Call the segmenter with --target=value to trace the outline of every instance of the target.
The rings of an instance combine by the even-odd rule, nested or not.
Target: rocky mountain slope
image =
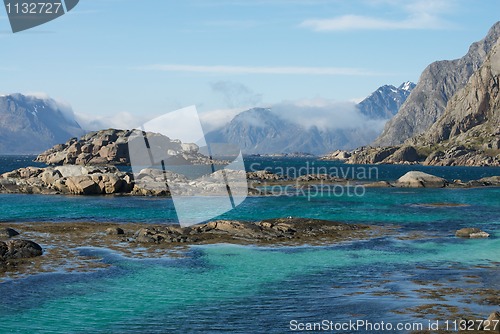
[[[305,152],[315,154],[322,154],[334,149],[349,149],[370,143],[379,133],[377,129],[366,124],[356,125],[350,128],[333,129],[321,128],[315,126],[307,128],[286,119],[286,115],[280,117],[270,109],[262,108],[254,108],[236,115],[232,121],[222,128],[207,134],[207,140],[211,142],[226,142],[237,145],[246,153],[272,154],[277,153]],[[368,120],[381,121],[387,120],[397,113],[400,107],[416,85],[410,82],[406,82],[397,88],[390,85],[383,86],[378,89],[358,105],[359,112]]]
[[[430,129],[421,136],[407,142],[408,143],[432,152],[426,159],[425,163],[431,165],[448,165],[452,164],[469,165],[495,165],[500,166],[500,95],[499,91],[500,77],[500,39],[499,39],[481,68],[473,74],[466,86],[461,90],[450,100],[444,113]]]
[[[403,145],[378,148],[365,148],[346,155],[346,160],[351,163],[406,163],[421,162],[426,165],[450,166],[455,165],[484,166],[500,166],[500,39],[498,39],[486,57],[484,63],[470,78],[466,85],[461,89],[450,99],[444,112],[430,128],[421,135],[408,139]],[[339,156],[338,151],[335,156]]]
[[[77,122],[70,117],[57,102],[48,98],[39,98],[32,96],[27,96],[20,94],[12,94],[10,95],[0,96],[0,154],[36,154],[58,143],[63,142],[72,137],[82,135],[84,131]]]
[[[388,146],[401,144],[407,139],[420,134],[428,130],[444,112],[448,102],[456,92],[464,87],[473,73],[479,69],[494,45],[500,36],[500,22],[497,22],[490,30],[484,39],[471,45],[467,54],[460,59],[449,61],[440,61],[433,63],[426,68],[422,74],[417,85],[394,118],[387,123],[381,135],[373,142],[372,146]]]

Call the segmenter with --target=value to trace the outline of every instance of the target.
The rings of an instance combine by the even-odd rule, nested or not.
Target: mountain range
[[[306,124],[315,107],[293,110],[275,106],[271,108],[252,108],[237,115],[225,125],[207,134],[207,142],[228,142],[239,146],[244,153],[255,153],[266,154],[304,152],[318,154],[340,149],[352,151],[348,163],[409,163],[420,162],[431,165],[500,165],[500,104],[499,100],[500,44],[500,21],[489,30],[484,39],[471,45],[466,55],[460,59],[434,62],[424,70],[417,84],[406,82],[398,87],[388,85],[382,86],[357,105],[346,106],[344,110],[333,110],[344,106],[335,105],[323,107],[326,117],[320,122]],[[38,153],[56,144],[61,143],[84,132],[65,107],[51,99],[19,94],[0,96],[0,154],[21,154]],[[303,123],[292,117],[299,110]],[[350,114],[347,124],[338,119]]]
[[[347,127],[334,128],[329,124],[310,126],[306,126],[288,119],[286,113],[281,114],[271,108],[253,108],[236,115],[229,123],[218,129],[207,134],[207,141],[212,142],[225,142],[233,144],[241,148],[244,153],[251,154],[265,154],[303,152],[315,154],[322,154],[335,149],[351,149],[370,143],[379,135],[381,128],[385,122],[396,114],[415,86],[412,82],[406,82],[397,87],[390,85],[385,85],[379,88],[356,106],[346,112],[356,113],[357,122]]]
[[[84,131],[80,126],[72,117],[70,110],[66,107],[49,98],[43,98],[19,94],[8,95],[0,96],[0,154],[35,154],[47,149],[56,144],[64,142],[70,138],[82,135]]]
[[[500,37],[500,22],[497,22],[489,31],[485,38],[471,45],[466,55],[460,59],[439,61],[430,64],[422,73],[417,85],[403,105],[396,116],[387,123],[381,135],[373,142],[372,146],[389,146],[402,144],[405,140],[423,133],[431,127],[444,112],[449,100],[461,89],[466,85],[470,77],[481,67],[492,48]]]
[[[444,61],[431,64],[424,72],[418,84],[401,108],[400,112],[388,123],[384,132],[371,147],[364,147],[343,155],[351,163],[413,163],[418,162],[428,165],[450,166],[457,165],[482,166],[500,166],[500,21],[490,29],[486,38],[472,45],[467,55],[461,59],[449,62]],[[387,146],[382,144],[401,142],[403,144]],[[401,138],[392,137],[397,133],[404,134]],[[430,91],[431,87],[441,88],[437,91]],[[417,129],[416,125],[417,119],[422,122]],[[439,73],[431,78],[430,73]],[[334,156],[339,156],[337,151]]]

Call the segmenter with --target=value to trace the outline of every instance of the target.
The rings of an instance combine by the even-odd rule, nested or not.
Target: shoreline
[[[179,197],[206,196],[227,196],[227,186],[241,195],[254,196],[274,195],[265,188],[272,187],[279,187],[291,190],[318,190],[318,186],[323,187],[408,188],[462,188],[495,187],[500,186],[500,176],[491,176],[469,181],[449,180],[419,171],[409,171],[396,180],[384,180],[378,178],[378,170],[376,179],[365,179],[366,174],[361,178],[346,178],[335,175],[310,173],[292,178],[265,170],[249,172],[233,170],[218,171],[200,178],[192,179],[178,173],[147,168],[136,175],[120,171],[113,166],[88,166],[67,165],[63,166],[39,168],[35,167],[20,168],[0,175],[0,194],[12,194],[73,195],[89,196],[110,195],[135,196]]]

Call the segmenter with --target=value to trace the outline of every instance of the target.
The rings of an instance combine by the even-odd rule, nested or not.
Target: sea
[[[456,330],[461,320],[457,315],[486,317],[500,306],[480,300],[476,292],[487,289],[500,290],[500,187],[481,187],[466,189],[427,189],[367,188],[357,195],[327,192],[308,196],[301,192],[276,196],[250,196],[237,208],[213,219],[231,219],[249,221],[291,216],[332,220],[352,224],[360,223],[391,228],[395,232],[365,240],[354,239],[335,244],[290,246],[266,246],[221,244],[191,246],[182,251],[183,257],[135,258],[104,248],[81,247],[77,250],[83,255],[93,256],[110,266],[89,272],[67,272],[63,270],[4,280],[0,283],[0,333],[293,333],[317,330],[334,333],[409,333],[415,330],[428,330],[437,324]],[[0,194],[0,223],[30,222],[107,222],[153,224],[178,224],[172,200],[158,197],[30,195]],[[466,181],[500,174],[500,168],[480,167],[434,167],[399,165],[376,165],[376,172],[359,174],[365,167],[306,158],[250,157],[245,161],[247,169],[304,174],[324,170],[365,177],[369,181],[395,180],[410,170],[419,170],[451,180]],[[33,156],[2,156],[0,160],[0,174],[20,167],[44,165],[33,161]],[[487,239],[459,239],[454,236],[455,231],[464,227],[478,227],[492,235]],[[425,307],[433,309],[429,314],[422,311]]]

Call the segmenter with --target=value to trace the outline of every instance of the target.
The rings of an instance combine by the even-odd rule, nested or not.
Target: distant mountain
[[[359,112],[368,120],[375,121],[370,124],[355,124],[347,129],[328,129],[328,127],[320,128],[316,126],[305,127],[290,121],[284,116],[278,115],[268,108],[254,108],[243,112],[234,117],[231,122],[220,129],[207,134],[207,141],[212,142],[226,142],[234,144],[241,148],[243,152],[252,154],[256,153],[263,154],[305,152],[315,154],[321,154],[336,149],[350,149],[370,143],[379,135],[380,127],[373,126],[374,123],[379,124],[395,115],[416,84],[407,81],[397,88],[389,85],[381,87],[358,105]]]
[[[70,138],[82,135],[84,132],[78,123],[55,101],[49,98],[41,98],[19,94],[12,94],[10,95],[0,96],[0,154],[36,154],[45,150],[58,143],[65,142]]]
[[[484,39],[471,45],[467,54],[460,59],[449,61],[440,61],[430,64],[423,72],[417,85],[401,108],[397,115],[387,123],[381,135],[373,142],[372,146],[384,146],[399,145],[407,139],[427,131],[443,113],[449,100],[459,90],[465,86],[473,73],[479,69],[485,60],[487,55],[500,36],[500,22],[497,22],[490,30]]]
[[[243,112],[234,117],[232,121],[222,129],[209,133],[206,137],[209,142],[227,142],[236,145],[245,153],[251,154],[258,153],[262,154],[304,152],[315,154],[320,154],[329,151],[331,147],[352,148],[368,141],[377,135],[370,133],[370,129],[330,130],[322,130],[317,127],[306,128],[286,120],[273,113],[271,109],[261,108],[254,108]]]
[[[397,87],[397,88],[391,85],[386,85],[382,86],[361,102],[360,102],[358,106],[362,114],[366,115],[371,119],[389,119],[396,115],[401,107],[417,84],[410,82],[406,82]]]

